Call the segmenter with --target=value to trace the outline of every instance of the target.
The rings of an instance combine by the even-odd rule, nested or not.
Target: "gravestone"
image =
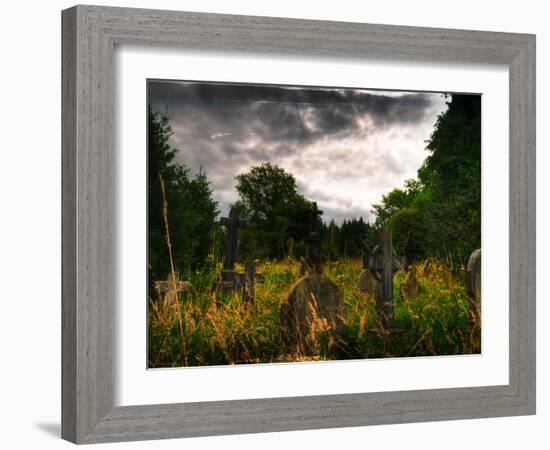
[[[365,245],[364,248],[366,263],[368,267],[377,281],[376,292],[376,307],[380,325],[383,330],[390,330],[394,328],[393,319],[394,302],[393,289],[393,280],[394,274],[398,269],[405,270],[410,264],[407,256],[399,257],[394,254],[392,243],[392,236],[390,231],[386,229],[379,229],[376,234],[377,238],[377,244],[371,252]]]
[[[431,257],[426,259],[423,265],[423,269],[422,270],[423,276],[428,277],[433,274],[435,269],[437,265],[437,261],[436,258]]]
[[[281,305],[280,314],[280,327],[282,339],[288,350],[293,353],[303,355],[311,355],[318,351],[318,343],[315,338],[315,331],[324,330],[329,336],[329,340],[338,341],[345,328],[344,321],[345,311],[342,295],[336,283],[322,273],[322,266],[320,250],[320,241],[315,233],[311,233],[306,242],[305,266],[307,271],[306,275],[296,282],[291,289],[286,302]]]
[[[416,267],[411,266],[408,271],[405,278],[404,282],[400,285],[400,293],[402,300],[406,302],[411,298],[415,297],[419,294],[420,288],[418,280],[416,273]]]
[[[173,277],[170,273],[166,281],[155,281],[154,286],[160,299],[162,300],[165,307],[175,304],[180,294],[186,294],[191,292],[194,290],[194,286],[188,281],[180,280],[178,272],[175,272]]]
[[[221,217],[220,224],[226,227],[227,232],[224,250],[223,270],[221,272],[221,278],[215,285],[216,290],[221,288],[223,291],[232,292],[242,290],[242,297],[243,303],[250,303],[254,301],[256,283],[262,283],[264,280],[263,274],[256,273],[256,263],[250,260],[245,262],[245,272],[242,273],[235,270],[235,264],[237,260],[238,244],[238,231],[245,226],[247,222],[241,219],[240,220],[238,208],[232,207],[230,210],[229,217]]]
[[[342,333],[344,326],[344,308],[342,296],[338,287],[331,279],[322,274],[314,273],[301,278],[291,289],[286,303],[281,304],[280,322],[282,338],[285,344],[292,352],[307,355],[315,352],[314,331],[321,327],[334,337],[338,337]]]
[[[222,286],[224,283],[228,288],[232,283],[235,288],[240,287],[243,283],[243,274],[235,271],[235,264],[237,260],[238,238],[238,230],[244,227],[246,222],[239,218],[239,212],[237,208],[233,207],[230,210],[229,217],[222,217],[220,220],[220,224],[226,228],[226,239],[225,243],[223,269],[221,273]]]
[[[480,320],[481,296],[481,248],[473,251],[469,258],[465,273],[465,289],[470,301],[470,308],[476,320]]]

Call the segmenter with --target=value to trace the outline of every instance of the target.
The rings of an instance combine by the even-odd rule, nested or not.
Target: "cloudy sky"
[[[438,115],[447,108],[443,94],[352,89],[167,81],[148,81],[149,101],[154,109],[168,112],[173,133],[170,144],[179,150],[176,159],[195,173],[202,167],[211,183],[221,213],[226,214],[231,204],[238,199],[235,190],[236,175],[248,171],[252,166],[267,162],[276,164],[294,175],[300,192],[324,210],[323,218],[327,223],[334,218],[338,223],[353,217],[373,220],[371,205],[380,201],[382,195],[397,187],[401,187],[406,179],[415,177],[418,169],[428,154],[425,147]]]

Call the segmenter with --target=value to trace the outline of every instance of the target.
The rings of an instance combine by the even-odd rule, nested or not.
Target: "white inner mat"
[[[114,331],[114,389],[116,406],[128,405],[370,392],[509,384],[508,316],[508,285],[509,263],[508,232],[509,210],[508,67],[421,63],[265,56],[177,50],[161,50],[150,47],[118,46],[115,52],[115,127],[116,181],[115,239],[116,275]],[[285,84],[386,89],[482,93],[482,313],[482,355],[450,356],[206,367],[146,370],[146,78]]]

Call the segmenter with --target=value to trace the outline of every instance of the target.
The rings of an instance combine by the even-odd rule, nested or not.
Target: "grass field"
[[[212,271],[195,274],[190,281],[195,289],[179,294],[179,300],[166,307],[162,298],[149,299],[148,324],[148,364],[150,368],[276,362],[468,354],[480,352],[480,324],[474,323],[470,317],[468,298],[464,290],[461,273],[455,274],[442,264],[437,264],[429,276],[422,275],[422,266],[416,267],[421,289],[419,295],[406,301],[400,297],[399,287],[405,276],[399,271],[395,276],[395,325],[398,332],[388,335],[376,331],[378,327],[374,297],[357,289],[357,282],[361,269],[361,259],[348,259],[326,264],[324,272],[336,282],[342,292],[346,308],[345,350],[335,347],[327,338],[327,332],[321,320],[311,331],[312,338],[319,343],[317,353],[306,355],[286,353],[280,335],[279,323],[280,305],[285,302],[290,288],[299,278],[300,263],[294,260],[258,263],[257,271],[265,275],[265,282],[257,285],[255,302],[250,305],[242,304],[241,294],[222,294],[212,289],[217,274]]]

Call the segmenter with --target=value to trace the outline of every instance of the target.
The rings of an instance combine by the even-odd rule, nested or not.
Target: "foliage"
[[[332,219],[328,226],[324,225],[321,233],[322,241],[322,252],[329,258],[333,260],[343,257],[357,257],[361,255],[361,243],[367,244],[371,249],[375,244],[374,236],[375,232],[375,228],[361,217],[359,218],[345,219],[339,227]]]
[[[403,189],[397,188],[382,197],[381,202],[373,206],[373,212],[377,215],[376,226],[389,226],[394,233],[394,243],[398,249],[402,248],[405,238],[409,232],[420,256],[428,256],[453,257],[464,263],[472,251],[481,246],[481,100],[479,96],[469,95],[453,95],[448,103],[448,109],[439,116],[426,148],[430,153],[419,171],[417,180],[408,180]]]
[[[381,204],[373,204],[373,211],[376,216],[376,226],[381,227],[387,225],[391,217],[397,212],[409,206],[416,196],[421,191],[422,185],[416,180],[410,179],[405,182],[405,188],[403,189],[395,188],[387,194],[383,195]]]
[[[217,204],[212,197],[212,192],[206,175],[202,170],[193,177],[185,166],[175,161],[177,150],[170,146],[169,141],[172,132],[167,114],[148,110],[148,258],[150,274],[153,279],[166,279],[170,267],[163,213],[163,197],[160,185],[160,179],[164,182],[167,207],[167,215],[175,269],[185,276],[193,271],[206,266],[212,253],[213,237],[217,212]]]
[[[251,253],[253,257],[264,256],[271,258],[283,258],[287,252],[290,238],[294,241],[303,241],[310,232],[318,230],[322,224],[319,218],[314,216],[312,212],[314,205],[302,195],[298,193],[295,178],[283,169],[271,163],[266,163],[253,167],[246,173],[238,175],[236,189],[239,195],[239,200],[236,206],[240,208],[243,215],[248,221],[247,230],[241,234],[242,246],[243,253]]]

